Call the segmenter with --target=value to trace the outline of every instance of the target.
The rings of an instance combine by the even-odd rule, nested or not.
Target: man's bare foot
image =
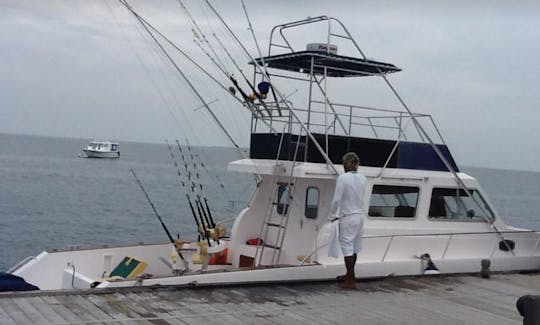
[[[340,275],[336,277],[336,281],[341,282],[343,282],[345,279],[345,275]]]

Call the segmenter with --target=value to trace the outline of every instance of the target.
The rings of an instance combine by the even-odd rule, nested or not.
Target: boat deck
[[[0,324],[214,324],[415,324],[473,324],[477,325],[510,324],[522,324],[523,320],[516,308],[516,302],[519,297],[526,294],[540,295],[540,273],[515,274],[492,274],[491,278],[485,279],[472,275],[462,275],[390,278],[358,282],[359,290],[340,290],[334,282],[289,283],[242,286],[184,287],[147,287],[83,290],[0,293]]]

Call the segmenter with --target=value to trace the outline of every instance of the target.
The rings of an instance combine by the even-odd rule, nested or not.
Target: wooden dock
[[[522,324],[523,320],[516,308],[516,302],[519,297],[526,294],[540,295],[540,273],[527,274],[493,274],[488,280],[473,275],[390,278],[359,282],[359,290],[343,291],[332,282],[290,283],[242,286],[196,287],[145,287],[95,290],[51,291],[12,293],[0,293],[0,324],[130,324],[134,325],[147,324],[319,324],[459,324],[492,325]]]

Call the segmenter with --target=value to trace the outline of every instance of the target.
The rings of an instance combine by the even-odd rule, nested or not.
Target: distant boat
[[[87,147],[82,150],[85,158],[120,158],[119,144],[114,142],[106,141],[90,141]]]

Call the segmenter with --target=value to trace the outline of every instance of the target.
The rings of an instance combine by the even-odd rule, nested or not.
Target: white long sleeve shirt
[[[330,219],[339,218],[353,214],[364,214],[364,197],[366,178],[360,173],[351,171],[341,175],[337,178],[335,190],[330,210]]]

